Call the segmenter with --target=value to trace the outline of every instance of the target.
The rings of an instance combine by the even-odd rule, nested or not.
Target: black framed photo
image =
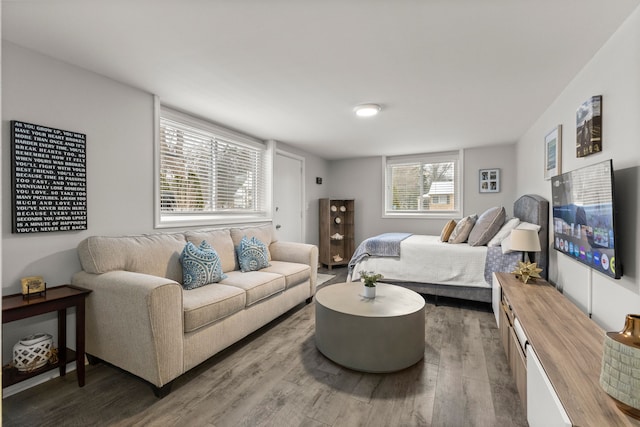
[[[479,193],[496,193],[500,191],[500,169],[479,169]]]
[[[12,233],[26,233],[87,230],[86,140],[85,134],[15,120],[11,120],[11,175],[12,197]]]

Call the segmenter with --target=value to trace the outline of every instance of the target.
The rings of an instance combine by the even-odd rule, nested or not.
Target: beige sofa
[[[159,398],[168,394],[174,379],[304,301],[310,302],[315,292],[317,273],[318,251],[315,245],[275,241],[271,225],[253,227],[214,229],[117,237],[88,237],[77,246],[83,271],[73,275],[72,284],[93,290],[87,299],[86,316],[86,351],[91,360],[100,359],[136,375],[149,382]],[[187,241],[198,245],[205,239],[219,254],[223,272],[228,276],[220,282],[189,290],[182,288],[182,268],[179,257]],[[270,266],[261,270],[242,273],[239,268],[234,249],[245,235],[258,238],[268,246]]]

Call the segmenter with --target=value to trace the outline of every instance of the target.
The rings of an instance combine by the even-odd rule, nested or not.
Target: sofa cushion
[[[254,271],[245,273],[238,271],[233,271],[228,273],[228,277],[219,283],[240,288],[246,291],[246,306],[249,306],[261,300],[285,290],[285,280],[284,276],[275,273],[260,271]]]
[[[187,241],[193,242],[196,246],[200,245],[202,241],[206,241],[214,248],[221,260],[222,271],[225,273],[236,269],[236,258],[234,244],[229,229],[201,229],[203,230],[186,231],[185,236]]]
[[[246,305],[246,293],[240,288],[233,286],[229,286],[219,283],[214,286],[206,286],[183,292],[184,328],[184,332],[190,332],[224,318],[244,309]]]
[[[187,242],[180,257],[180,260],[183,267],[183,280],[182,284],[184,289],[191,290],[209,284],[216,283],[227,276],[222,272],[220,259],[217,253],[206,241],[202,241],[198,248],[191,242]]]
[[[170,279],[180,283],[183,279],[182,267],[178,259],[186,242],[184,234],[180,233],[156,233],[158,234],[137,235],[117,237],[95,236],[89,237],[80,242],[78,246],[78,253],[83,270],[89,273],[98,274],[119,270],[141,273]]]
[[[288,289],[306,281],[309,280],[311,270],[309,265],[290,262],[276,261],[271,261],[271,265],[268,267],[261,270],[263,272],[277,273],[285,277],[285,287]]]
[[[269,266],[269,257],[267,248],[265,244],[255,237],[247,238],[246,236],[241,239],[240,243],[236,248],[237,256],[240,269],[242,272],[257,271]]]

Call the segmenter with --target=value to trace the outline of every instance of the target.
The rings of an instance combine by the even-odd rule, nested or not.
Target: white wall
[[[410,232],[420,234],[439,234],[448,219],[404,219],[383,218],[383,199],[384,175],[381,157],[366,157],[334,161],[330,163],[329,193],[327,197],[336,198],[355,199],[355,234],[356,244],[369,237],[386,232]],[[465,215],[476,213],[480,214],[490,207],[503,205],[510,215],[513,211],[513,203],[516,197],[515,175],[515,144],[464,150],[464,194],[463,207]],[[479,193],[479,169],[496,168],[501,169],[501,191],[497,193]]]
[[[32,275],[42,275],[49,286],[69,283],[72,274],[81,269],[76,252],[77,243],[86,236],[93,234],[113,234],[151,231],[153,222],[152,144],[153,140],[153,101],[150,95],[99,76],[25,50],[9,43],[3,42],[2,51],[2,170],[8,174],[10,170],[9,120],[17,120],[84,133],[87,139],[88,230],[80,232],[39,233],[23,235],[11,234],[11,189],[9,184],[2,186],[2,295],[20,292],[20,277]],[[12,359],[12,345],[25,335],[37,332],[48,332],[57,340],[56,313],[45,315],[8,324],[3,327],[2,355],[4,362]],[[75,318],[71,309],[68,318],[68,346],[75,349]],[[10,183],[9,176],[3,176],[3,182]]]
[[[2,149],[1,153],[3,174],[2,199],[2,295],[20,292],[20,277],[41,274],[49,287],[69,283],[72,275],[81,269],[76,250],[77,243],[89,235],[108,235],[153,232],[153,97],[149,94],[3,41],[2,48]],[[35,233],[25,235],[11,234],[10,148],[10,120],[18,120],[87,134],[87,146],[88,230],[77,232]],[[55,312],[45,315],[10,323],[3,326],[2,347],[3,362],[11,360],[13,344],[22,337],[35,332],[46,332],[52,334],[57,342],[57,325]],[[75,349],[75,319],[72,309],[68,311],[68,346]],[[46,375],[55,375],[56,370]]]
[[[624,277],[620,280],[613,280],[551,249],[550,254],[550,278],[585,312],[592,312],[593,319],[607,330],[621,330],[627,313],[640,313],[640,283],[638,267],[640,263],[638,215],[640,211],[640,201],[638,195],[640,159],[640,56],[640,7],[629,18],[568,86],[517,144],[517,187],[519,193],[534,192],[551,199],[551,185],[543,177],[543,141],[545,134],[559,124],[563,124],[562,171],[565,172],[608,159],[613,159],[617,200],[619,233]],[[575,115],[577,107],[592,95],[603,95],[603,152],[583,158],[576,158],[575,149],[576,134],[575,125]]]
[[[32,275],[42,275],[49,286],[69,283],[72,275],[80,269],[76,248],[78,242],[89,235],[151,232],[153,225],[153,100],[151,95],[3,41],[2,56],[2,100],[3,118],[2,169],[7,175],[10,170],[10,120],[18,120],[87,134],[88,230],[80,232],[35,233],[25,235],[11,234],[11,196],[10,180],[5,174],[2,189],[2,294],[20,293],[20,277]],[[54,314],[5,325],[3,340],[3,360],[10,360],[12,344],[27,333],[48,332],[56,336]],[[74,334],[69,334],[70,347],[75,347]],[[70,328],[76,324],[70,316]]]
[[[516,169],[515,165],[516,157],[516,144],[510,144],[470,149],[466,149],[464,153],[464,209],[466,215],[475,213],[479,215],[489,208],[496,206],[504,206],[508,215],[513,215],[513,202],[521,195],[516,192]],[[494,169],[500,169],[500,193],[479,193],[479,169]]]

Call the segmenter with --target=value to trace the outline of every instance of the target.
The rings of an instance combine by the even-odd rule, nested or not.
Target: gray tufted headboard
[[[549,230],[549,202],[540,196],[536,195],[522,195],[514,204],[514,216],[524,221],[540,225],[541,227],[538,234],[540,241],[541,251],[535,255],[535,262],[537,262],[538,267],[542,268],[541,276],[546,279],[548,278],[548,256],[549,246],[548,242]]]

